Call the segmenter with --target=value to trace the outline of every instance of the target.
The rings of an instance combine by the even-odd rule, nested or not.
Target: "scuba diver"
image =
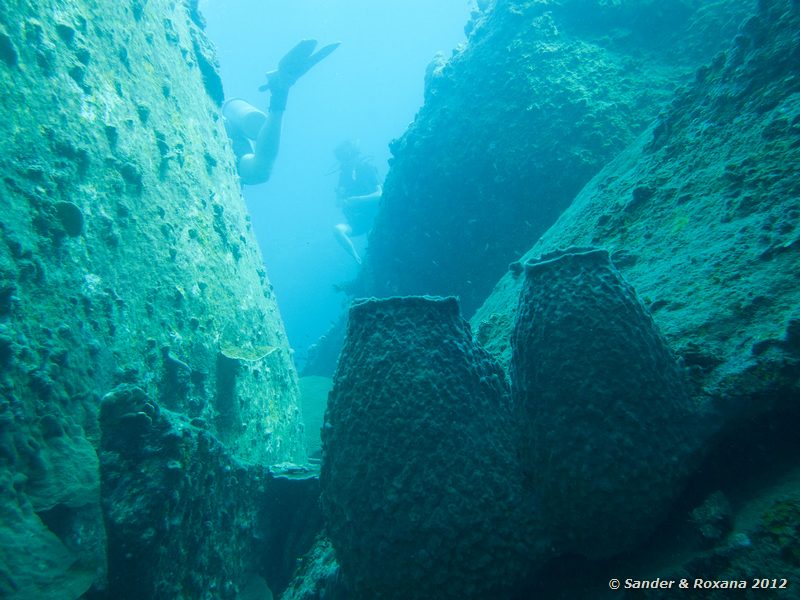
[[[270,102],[267,115],[240,98],[229,99],[223,104],[222,109],[226,129],[232,141],[234,152],[237,158],[237,167],[242,183],[248,185],[255,185],[268,182],[279,149],[283,114],[285,110],[290,88],[298,79],[315,65],[329,55],[339,46],[340,41],[325,46],[314,52],[318,41],[311,39],[307,39],[300,42],[281,59],[276,70],[267,73],[267,83],[259,87],[259,91],[270,90]]]
[[[337,203],[345,216],[346,222],[335,225],[334,234],[337,240],[349,255],[360,265],[362,261],[351,238],[369,233],[376,215],[382,194],[382,189],[376,168],[367,157],[363,156],[355,142],[345,141],[335,148],[334,153],[339,165],[339,178],[336,190]]]

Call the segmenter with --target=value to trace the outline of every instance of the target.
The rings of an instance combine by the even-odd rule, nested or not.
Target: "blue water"
[[[271,280],[298,364],[302,365],[307,347],[316,341],[338,315],[346,298],[333,287],[354,278],[358,267],[333,238],[332,227],[343,219],[335,204],[336,166],[332,149],[344,139],[358,139],[362,152],[372,158],[382,179],[388,170],[388,142],[401,135],[422,103],[425,67],[439,50],[449,55],[464,38],[463,27],[469,17],[469,0],[413,0],[402,2],[375,2],[371,0],[303,0],[283,1],[245,0],[204,0],[199,4],[207,22],[207,34],[216,43],[226,97],[241,97],[265,109],[269,94],[257,92],[266,72],[273,69],[283,54],[302,38],[316,38],[322,44],[340,40],[343,45],[306,75],[292,88],[284,120],[281,149],[269,183],[245,188],[244,193]],[[355,243],[361,252],[367,240],[356,237]]]

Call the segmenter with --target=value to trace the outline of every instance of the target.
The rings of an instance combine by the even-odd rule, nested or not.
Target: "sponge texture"
[[[628,548],[653,529],[684,481],[695,436],[683,374],[635,291],[623,279],[604,250],[573,248],[528,263],[512,343],[513,350],[511,370],[515,414],[522,431],[521,454],[528,486],[534,491],[549,533],[557,552],[575,552],[596,558],[610,556]]]
[[[356,302],[351,309],[347,337],[329,399],[323,436],[322,500],[330,535],[353,598],[453,598],[506,597],[506,587],[525,569],[526,516],[522,510],[522,495],[507,385],[502,370],[472,339],[468,324],[461,318],[455,298],[406,297]]]

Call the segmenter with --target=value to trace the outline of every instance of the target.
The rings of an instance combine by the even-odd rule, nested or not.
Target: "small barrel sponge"
[[[682,372],[645,307],[602,249],[572,248],[528,262],[512,342],[511,380],[514,411],[522,432],[521,456],[527,484],[557,553],[574,552],[593,558],[605,558],[630,548],[655,528],[683,484],[694,445],[692,413]]]
[[[512,582],[523,574],[528,560],[520,474],[510,407],[510,395],[502,370],[486,352],[475,344],[454,298],[407,297],[356,301],[351,307],[347,335],[329,398],[323,430],[322,503],[328,531],[353,599],[407,598],[504,598]]]

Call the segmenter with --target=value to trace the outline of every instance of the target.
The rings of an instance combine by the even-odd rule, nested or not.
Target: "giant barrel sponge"
[[[514,333],[511,370],[514,410],[523,434],[521,454],[528,487],[557,553],[574,552],[594,558],[606,557],[629,548],[654,529],[683,484],[688,468],[687,461],[694,447],[693,421],[682,372],[645,307],[602,250],[577,248],[556,252],[526,264],[526,280],[521,294]]]
[[[521,480],[507,385],[501,368],[474,341],[454,298],[408,297],[358,301],[351,307],[346,342],[341,355],[327,409],[323,431],[322,500],[328,531],[353,598],[377,600],[383,598],[431,599],[506,598],[510,584],[526,570],[527,513],[522,506]]]

